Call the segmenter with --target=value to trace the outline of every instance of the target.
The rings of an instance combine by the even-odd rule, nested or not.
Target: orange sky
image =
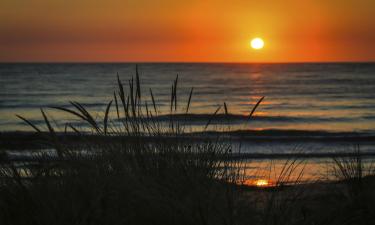
[[[17,61],[91,61],[170,61],[193,62],[269,62],[336,61],[375,61],[375,0],[279,0],[207,1],[162,1],[93,0],[0,0],[0,62]],[[250,38],[260,35],[266,42],[265,48],[260,51],[252,50],[249,45]]]

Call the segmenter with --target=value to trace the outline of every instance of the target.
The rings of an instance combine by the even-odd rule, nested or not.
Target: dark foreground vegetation
[[[167,125],[162,125],[152,119],[160,113],[151,90],[149,98],[145,98],[141,92],[138,71],[134,79],[130,80],[126,88],[118,78],[119,90],[114,93],[114,99],[108,104],[100,122],[78,102],[71,102],[72,108],[56,108],[74,116],[88,125],[90,129],[82,130],[68,123],[60,131],[50,120],[43,109],[41,115],[45,121],[45,129],[38,127],[24,117],[18,116],[36,130],[44,144],[54,148],[54,152],[39,153],[32,156],[33,160],[16,162],[3,157],[0,172],[0,224],[49,224],[158,224],[162,225],[171,224],[201,225],[234,224],[375,224],[375,181],[371,165],[364,164],[359,150],[349,157],[334,158],[332,171],[339,181],[325,183],[314,181],[305,185],[300,182],[303,171],[303,163],[294,159],[288,159],[271,186],[264,188],[245,185],[249,176],[243,163],[238,157],[234,160],[232,146],[221,139],[220,134],[215,138],[203,138],[197,143],[184,138],[184,124],[180,121],[174,121],[172,116]],[[177,99],[177,91],[178,78],[171,87],[170,115],[180,112],[188,114],[193,92],[192,88],[185,104],[181,105]],[[58,132],[75,132],[76,145],[58,137]],[[118,141],[95,141],[86,137],[88,133],[97,137],[117,137]],[[262,99],[249,112],[250,119]],[[223,104],[224,115],[228,115],[227,106]],[[297,179],[290,180],[292,173],[297,173]],[[112,110],[117,118],[110,118]],[[145,141],[145,137],[151,137],[153,141]],[[220,113],[219,107],[213,115]],[[211,125],[209,120],[204,129]]]

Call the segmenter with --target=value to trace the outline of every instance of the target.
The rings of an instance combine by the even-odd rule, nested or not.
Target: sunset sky
[[[292,62],[365,61],[375,61],[375,0],[292,0],[254,1],[250,0],[236,1],[163,1],[89,0],[1,0],[0,7],[0,62],[26,61],[37,62],[41,61],[54,62],[106,62],[147,61],[160,62]],[[249,43],[253,37],[262,37],[266,46],[261,50],[252,50]]]

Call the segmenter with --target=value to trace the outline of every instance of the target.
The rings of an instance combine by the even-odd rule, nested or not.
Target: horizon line
[[[375,60],[368,61],[282,61],[262,62],[240,61],[0,61],[0,64],[138,64],[194,64],[347,64],[362,63],[366,64],[367,63],[372,64],[370,63],[375,63]]]

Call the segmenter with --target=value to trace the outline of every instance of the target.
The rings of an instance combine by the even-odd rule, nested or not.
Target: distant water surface
[[[246,129],[265,130],[269,129],[294,130],[314,130],[334,132],[353,132],[369,134],[375,134],[375,64],[367,63],[327,64],[197,64],[148,63],[139,65],[145,99],[149,98],[149,87],[153,90],[160,111],[168,113],[171,84],[178,73],[179,78],[178,99],[184,108],[191,88],[194,87],[191,112],[197,114],[188,121],[191,125],[200,125],[206,123],[208,114],[213,113],[218,106],[226,102],[230,113],[234,114],[228,123],[235,129]],[[105,106],[113,97],[113,91],[117,88],[116,73],[125,82],[135,74],[135,64],[0,64],[0,131],[31,130],[14,115],[20,114],[38,124],[42,123],[40,109],[52,106],[69,106],[69,101],[79,101],[98,116],[104,112]],[[245,116],[261,96],[266,96],[257,111],[255,119],[244,125]],[[66,114],[49,108],[48,114],[58,123],[67,119]]]

